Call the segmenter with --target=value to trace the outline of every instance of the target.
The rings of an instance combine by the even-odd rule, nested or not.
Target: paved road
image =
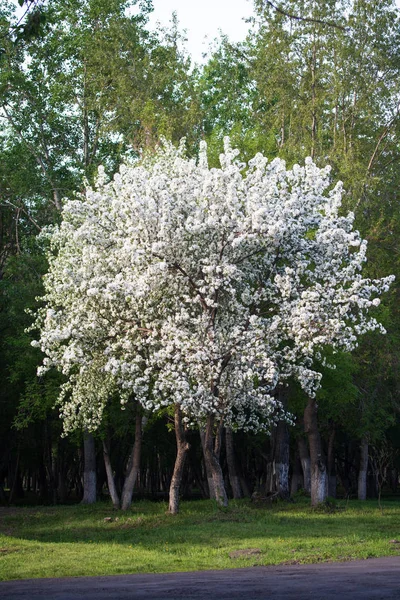
[[[248,568],[222,571],[210,571],[183,573],[132,575],[105,577],[92,577],[53,579],[38,579],[4,582],[0,582],[0,600],[179,600],[236,600],[240,599],[253,600],[359,600],[400,600],[400,557],[385,558],[341,563],[326,563],[314,565],[304,565]]]

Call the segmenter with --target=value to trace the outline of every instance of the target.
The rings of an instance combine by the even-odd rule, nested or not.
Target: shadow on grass
[[[93,506],[70,506],[31,508],[20,508],[10,511],[0,509],[0,533],[10,537],[45,543],[80,543],[115,544],[154,547],[168,543],[172,545],[206,547],[240,542],[247,539],[298,544],[302,539],[315,544],[324,537],[339,544],[352,538],[356,541],[371,540],[400,536],[400,505],[390,502],[383,516],[374,502],[364,504],[351,502],[347,509],[334,512],[316,512],[309,507],[306,500],[296,504],[281,504],[274,507],[257,507],[245,500],[232,503],[228,509],[222,512],[210,501],[182,503],[181,513],[175,517],[166,513],[167,505],[163,503],[139,502],[126,512],[114,511],[111,506],[99,503]]]

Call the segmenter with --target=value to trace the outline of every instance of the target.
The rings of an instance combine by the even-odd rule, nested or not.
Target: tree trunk
[[[58,448],[56,464],[57,482],[57,501],[62,504],[66,502],[68,494],[68,471],[66,465],[65,451],[66,441],[63,437],[58,442]]]
[[[288,499],[289,495],[289,434],[287,426],[284,421],[279,421],[271,432],[270,441],[270,450],[269,455],[263,455],[267,462],[265,490],[266,494],[278,495],[283,499]]]
[[[234,450],[233,433],[232,429],[227,426],[225,435],[226,449],[226,453],[228,468],[230,486],[231,486],[233,497],[235,499],[239,499],[243,497],[240,481],[238,474]]]
[[[120,501],[118,493],[116,488],[108,447],[104,439],[103,441],[103,454],[104,462],[107,478],[107,484],[110,495],[114,508],[119,509],[120,507]]]
[[[139,473],[140,467],[142,436],[142,418],[139,405],[137,405],[135,432],[135,438],[131,454],[128,462],[128,466],[123,488],[121,498],[122,510],[128,510],[131,504],[134,486],[136,482]]]
[[[43,450],[42,459],[39,463],[38,476],[39,496],[42,501],[47,500],[48,493],[47,480],[46,476],[45,461],[44,452]],[[78,497],[81,495],[80,493]]]
[[[336,431],[333,425],[331,430],[329,434],[328,449],[327,463],[328,479],[328,495],[333,498],[336,498],[336,494],[337,482],[336,474],[335,459],[334,444]]]
[[[20,454],[19,443],[18,445],[17,454],[16,458],[15,469],[13,469],[12,479],[12,483],[10,486],[10,490],[8,502],[11,504],[16,496],[21,498],[21,494],[18,494],[18,492],[22,486],[19,480],[20,480],[19,464],[20,462]]]
[[[175,428],[175,432],[177,447],[177,452],[169,493],[169,512],[172,514],[177,514],[179,510],[179,495],[182,479],[187,453],[189,449],[189,445],[186,440],[185,432],[182,420],[182,413],[179,406],[176,404],[174,418]]]
[[[294,456],[293,466],[293,470],[291,479],[290,496],[293,497],[298,491],[301,487],[304,479],[300,460],[299,455],[296,449]]]
[[[215,436],[214,445],[214,453],[219,463],[220,463],[220,459],[223,440],[224,427],[223,426],[221,422],[219,422],[216,432]]]
[[[206,474],[209,496],[210,499],[215,499],[215,494],[213,480],[212,475],[212,471],[206,451],[205,440],[205,430],[202,426],[199,429],[200,436],[203,452],[204,462]]]
[[[358,479],[358,499],[364,501],[367,497],[367,483],[368,461],[368,450],[369,448],[367,438],[363,437],[361,441],[360,448],[360,463]]]
[[[303,437],[299,437],[297,441],[300,461],[303,473],[303,488],[307,494],[311,494],[311,471],[310,456],[308,446],[306,441]]]
[[[317,128],[317,119],[316,96],[317,98],[316,89],[316,73],[317,51],[315,35],[315,29],[313,32],[313,46],[312,50],[311,71],[311,78],[312,100],[312,112],[311,135],[311,150],[310,154],[313,161],[315,157],[316,146]]]
[[[220,464],[214,452],[213,438],[214,416],[210,414],[207,418],[205,433],[205,454],[211,470],[212,478],[215,494],[215,498],[219,506],[224,507],[228,507],[228,499],[226,493],[222,471]]]
[[[265,478],[265,486],[262,485],[263,477],[259,477],[258,480],[257,488],[265,488],[265,494],[267,495],[274,494],[276,490],[275,487],[275,466],[273,458],[273,449],[268,455],[264,455],[267,461],[266,473]]]
[[[323,454],[321,438],[318,427],[317,414],[317,405],[315,399],[309,398],[304,414],[304,423],[305,431],[308,435],[310,451],[311,471],[311,505],[316,506],[326,500],[328,492],[328,478],[325,458]]]
[[[285,421],[279,421],[276,427],[275,435],[274,454],[275,478],[275,488],[281,499],[289,499],[289,432],[287,424]]]
[[[84,490],[82,502],[84,504],[91,504],[96,502],[96,460],[95,441],[93,435],[85,431],[84,436]]]

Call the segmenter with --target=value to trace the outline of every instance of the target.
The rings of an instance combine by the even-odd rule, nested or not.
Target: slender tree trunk
[[[212,475],[212,471],[206,451],[205,438],[205,430],[202,426],[199,429],[200,436],[203,452],[204,462],[206,474],[208,489],[210,499],[215,499],[215,494],[213,480]]]
[[[333,426],[329,434],[328,447],[327,463],[328,477],[328,495],[333,498],[336,498],[336,494],[337,482],[336,474],[334,444],[336,431],[334,425]]]
[[[310,155],[314,161],[316,148],[317,126],[316,94],[316,59],[317,51],[316,47],[315,30],[313,32],[313,47],[312,51],[311,72],[312,101],[312,113],[311,136],[312,136],[311,143],[311,150]]]
[[[39,490],[39,496],[42,501],[47,499],[48,494],[48,490],[46,474],[45,463],[45,449],[43,449],[42,458],[39,464],[38,482]],[[81,495],[79,494],[78,498]]]
[[[311,471],[310,456],[307,442],[303,437],[299,437],[297,441],[298,447],[299,456],[302,468],[303,474],[303,488],[307,494],[311,494]]]
[[[37,472],[35,469],[32,474],[32,490],[35,495],[37,494]]]
[[[59,443],[59,453],[57,457],[56,464],[56,475],[57,487],[56,491],[57,503],[65,504],[67,497],[67,475],[64,462],[62,451]]]
[[[219,506],[224,507],[228,507],[228,499],[226,493],[222,471],[220,464],[214,452],[214,441],[213,436],[214,416],[210,414],[207,418],[205,433],[205,453],[211,469],[213,483],[215,494],[215,498]]]
[[[187,453],[189,449],[189,445],[186,439],[184,427],[182,421],[182,413],[179,406],[176,404],[174,418],[175,428],[175,432],[177,447],[177,453],[172,477],[170,486],[169,497],[169,512],[172,514],[177,514],[179,510],[179,495]]]
[[[60,194],[58,190],[54,188],[53,193],[54,205],[56,206],[57,210],[61,212],[62,210],[62,204]]]
[[[369,449],[367,437],[363,437],[361,441],[360,448],[360,462],[358,480],[358,499],[364,501],[367,497],[367,483],[368,461],[368,451]]]
[[[333,133],[333,147],[336,148],[336,140],[338,124],[339,103],[338,84],[338,75],[337,56],[336,45],[333,52],[334,60],[333,62],[334,68],[333,72],[334,76],[334,82],[335,104],[334,112]]]
[[[189,455],[190,459],[191,467],[194,477],[194,479],[200,491],[202,499],[209,499],[210,497],[207,481],[203,476],[202,469],[202,463],[192,456]]]
[[[290,496],[294,496],[302,486],[303,480],[303,476],[301,464],[299,456],[297,449],[294,454],[293,467],[290,489]]]
[[[8,500],[9,504],[12,504],[18,488],[19,468],[20,456],[20,452],[19,443],[18,445],[15,469],[12,476],[12,484],[10,487],[9,499]]]
[[[83,478],[84,482],[83,488],[84,487],[82,503],[85,504],[91,504],[96,502],[96,462],[95,441],[93,435],[88,432],[84,432],[84,474]]]
[[[59,503],[63,504],[66,502],[68,494],[68,474],[66,465],[65,450],[65,446],[66,440],[62,438],[58,440],[58,448],[56,464],[57,486],[57,499]]]
[[[233,498],[238,499],[242,498],[242,491],[240,481],[237,470],[237,467],[234,450],[233,432],[230,427],[227,427],[225,432],[226,452],[230,485],[232,490]]]
[[[142,418],[139,405],[137,405],[135,432],[135,438],[131,454],[128,462],[128,466],[121,497],[122,510],[127,510],[131,505],[134,486],[138,476],[140,468],[141,449],[142,441]]]
[[[214,453],[218,461],[219,463],[220,461],[221,451],[222,447],[223,439],[224,428],[221,422],[218,425],[216,432],[214,443]]]
[[[279,421],[276,427],[275,436],[274,454],[275,476],[275,488],[281,499],[289,499],[289,432],[287,423],[283,421]]]
[[[109,449],[104,439],[103,441],[103,456],[107,479],[107,484],[110,495],[114,508],[119,509],[120,507],[120,501],[118,493],[116,487],[109,453]]]
[[[268,457],[266,454],[267,465],[266,469],[265,482],[265,492],[267,496],[276,492],[274,485],[275,483],[275,464],[273,458],[273,451],[271,451]],[[258,481],[257,488],[262,488],[262,478],[259,478]]]
[[[26,474],[26,492],[29,493],[31,492],[31,471],[29,468]]]
[[[56,487],[57,483],[56,476],[55,459],[53,451],[53,446],[51,426],[50,420],[46,418],[44,425],[45,447],[45,462],[49,484],[49,498],[51,495],[51,500],[53,504],[57,504],[57,491]]]
[[[328,492],[328,478],[325,458],[323,454],[321,438],[318,427],[317,414],[317,405],[315,399],[309,398],[304,414],[304,423],[305,431],[308,435],[309,440],[311,467],[311,505],[316,506],[326,500]]]
[[[264,455],[267,461],[266,481],[265,490],[267,494],[279,495],[283,499],[288,499],[289,495],[289,434],[287,426],[284,421],[279,421],[276,426],[271,432],[269,456]]]

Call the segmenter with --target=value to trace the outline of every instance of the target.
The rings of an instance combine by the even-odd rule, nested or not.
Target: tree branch
[[[25,144],[34,157],[42,172],[45,177],[49,182],[52,188],[54,201],[53,202],[57,209],[57,210],[62,211],[62,206],[61,201],[58,189],[54,184],[51,177],[50,178],[49,170],[40,154],[36,152],[35,147],[26,139],[21,130],[14,121],[5,104],[2,104],[2,108],[7,119],[9,123],[23,143]]]
[[[346,32],[348,28],[333,22],[312,18],[295,15],[286,11],[280,7],[275,5],[269,0],[263,0],[277,12],[293,20],[301,21],[306,22],[337,28],[342,30]]]
[[[208,311],[209,308],[203,294],[201,292],[198,287],[195,283],[193,279],[178,263],[171,264],[171,268],[179,272],[185,277],[187,278],[191,286],[196,292],[200,298],[200,302],[202,306],[205,311]]]
[[[363,187],[362,192],[355,206],[354,211],[358,208],[365,195],[368,180],[371,175],[372,169],[379,155],[380,148],[382,143],[386,138],[390,132],[392,127],[396,123],[396,119],[399,117],[400,111],[400,104],[397,108],[396,112],[393,116],[385,126],[383,130],[378,139],[368,164],[365,175],[366,179]]]
[[[28,219],[38,230],[39,232],[43,230],[42,229],[38,224],[31,216],[24,206],[19,206],[13,203],[9,200],[5,200],[5,206],[9,206],[16,209],[18,213],[18,215],[21,211]],[[1,201],[0,204],[1,206]]]

